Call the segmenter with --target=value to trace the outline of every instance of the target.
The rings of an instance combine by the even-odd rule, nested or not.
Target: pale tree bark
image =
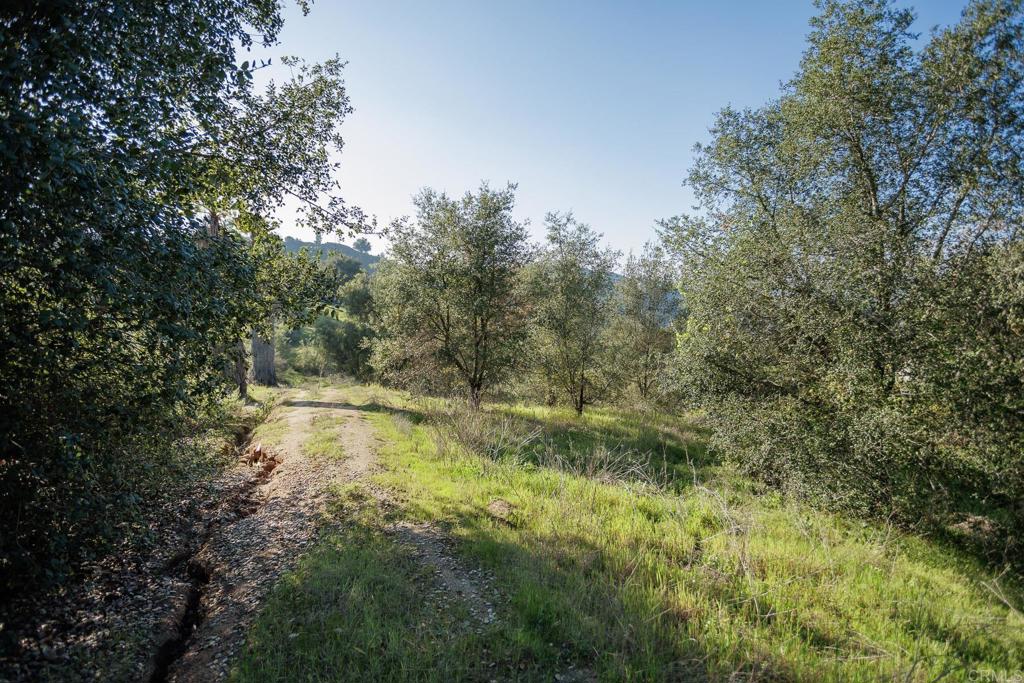
[[[248,395],[247,391],[248,383],[248,371],[245,346],[243,341],[239,340],[236,347],[234,355],[233,374],[238,387],[238,394],[240,399],[248,400]]]
[[[275,350],[272,339],[268,340],[263,338],[254,330],[252,334],[251,345],[253,360],[253,369],[252,378],[254,383],[263,386],[277,386],[275,363]]]

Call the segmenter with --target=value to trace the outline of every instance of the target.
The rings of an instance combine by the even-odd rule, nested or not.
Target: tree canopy
[[[642,401],[649,402],[665,398],[673,389],[670,379],[675,346],[675,325],[680,314],[681,300],[678,291],[678,270],[671,258],[661,246],[647,243],[640,255],[630,255],[626,261],[622,277],[616,288],[615,310],[611,324],[612,344],[625,384],[631,384]]]
[[[616,379],[609,375],[607,326],[612,310],[613,274],[619,253],[599,246],[600,235],[569,214],[549,213],[546,218],[547,242],[533,272],[534,312],[537,357],[542,372],[565,396],[579,415],[589,405],[609,391]]]
[[[691,396],[712,416],[719,445],[756,474],[831,503],[886,514],[939,516],[964,512],[983,499],[1003,506],[1009,516],[1024,492],[1021,370],[1024,353],[1019,321],[1020,225],[1023,202],[1024,31],[1018,2],[971,2],[959,23],[936,33],[918,49],[910,12],[879,0],[822,2],[799,72],[776,100],[759,109],[720,111],[708,144],[699,146],[689,182],[705,210],[664,223],[664,231],[682,258],[682,293],[690,313],[679,355]]]
[[[223,370],[228,354],[261,319],[260,258],[252,246],[285,196],[296,197],[313,227],[357,226],[365,218],[337,195],[330,152],[341,144],[336,127],[349,109],[337,60],[311,66],[294,63],[295,79],[257,94],[251,85],[256,59],[238,60],[240,53],[272,46],[282,25],[279,3],[265,0],[204,0],[200,2],[35,2],[17,3],[0,12],[0,154],[5,159],[0,172],[0,329],[8,343],[0,362],[0,502],[5,518],[21,520],[3,535],[4,575],[56,573],[87,539],[114,532],[116,516],[139,502],[133,478],[144,468],[132,458],[148,435],[178,428],[181,407],[214,399],[228,379]]]
[[[429,189],[416,196],[417,222],[399,221],[390,228],[391,257],[381,265],[374,280],[376,305],[380,319],[381,335],[375,342],[373,363],[380,373],[433,385],[437,390],[460,385],[471,403],[478,406],[484,392],[502,382],[523,359],[527,315],[521,273],[532,256],[525,227],[512,218],[515,186],[496,191],[483,184],[477,192],[455,199]]]

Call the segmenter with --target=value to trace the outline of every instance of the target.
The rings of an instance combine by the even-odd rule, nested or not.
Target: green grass
[[[251,439],[254,443],[262,443],[269,446],[279,445],[287,433],[288,425],[286,420],[280,418],[276,418],[264,422],[258,425],[252,432]]]
[[[425,598],[422,586],[430,584],[432,573],[382,532],[380,510],[355,487],[342,491],[334,514],[347,523],[328,535],[277,588],[248,639],[246,653],[233,678],[244,681],[351,681],[460,680],[481,678],[488,664],[478,658],[486,648],[489,634],[473,627],[467,611],[455,600],[452,609],[441,609],[439,603]]]
[[[250,638],[251,648],[239,670],[239,680],[326,680],[351,670],[353,680],[547,680],[576,666],[603,680],[730,679],[841,681],[1011,680],[1024,675],[1024,623],[1020,584],[1006,578],[995,584],[989,570],[950,548],[888,528],[818,511],[762,489],[713,460],[700,443],[701,429],[683,419],[601,410],[577,419],[563,411],[520,406],[495,406],[491,419],[509,416],[540,428],[547,448],[585,452],[610,444],[658,457],[648,459],[665,473],[658,487],[643,479],[607,482],[544,465],[541,457],[494,462],[438,438],[426,415],[442,406],[374,388],[350,387],[345,399],[366,406],[387,445],[380,451],[385,470],[376,481],[395,492],[386,516],[430,521],[448,530],[468,562],[490,570],[502,595],[498,622],[482,634],[460,630],[461,616],[441,609],[410,585],[427,580],[382,531],[385,515],[365,498],[355,519],[344,497],[337,518],[351,520],[313,552],[277,591]],[[498,498],[513,505],[509,519],[494,519],[486,507]]]
[[[703,477],[722,474],[707,447],[708,432],[690,416],[673,416],[662,413],[596,408],[591,408],[580,418],[569,408],[516,405],[495,405],[491,411],[515,417],[526,427],[541,430],[541,442],[534,446],[535,451],[550,446],[563,452],[574,450],[586,454],[603,445],[628,449],[643,460],[648,470],[677,491],[684,490]]]
[[[252,384],[249,384],[248,389],[249,397],[254,401],[260,404],[264,404],[273,403],[280,391],[275,388]]]
[[[344,418],[328,415],[318,415],[313,418],[312,423],[313,430],[302,445],[303,452],[314,458],[330,458],[339,459],[344,457],[344,452],[339,439],[339,427],[345,422]]]

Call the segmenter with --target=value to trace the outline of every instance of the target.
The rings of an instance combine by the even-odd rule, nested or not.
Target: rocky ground
[[[366,475],[375,463],[374,434],[364,415],[356,408],[330,399],[306,400],[300,395],[283,403],[280,418],[287,422],[286,436],[274,450],[278,463],[256,490],[257,505],[252,513],[221,529],[208,540],[191,561],[199,568],[199,580],[204,583],[199,608],[202,619],[184,645],[184,650],[167,668],[167,681],[218,681],[226,678],[233,657],[244,643],[245,634],[267,594],[282,573],[288,569],[315,538],[331,485],[357,479]],[[343,419],[338,431],[343,458],[310,457],[302,450],[314,418],[325,415]]]
[[[7,612],[21,616],[19,620],[2,625],[7,630],[5,651],[0,659],[0,681],[152,681],[162,647],[179,640],[194,594],[189,562],[203,540],[244,514],[261,475],[260,469],[240,463],[205,485],[195,488],[187,498],[154,512],[151,530],[155,543],[124,548],[82,568],[79,578],[55,594],[25,596]]]

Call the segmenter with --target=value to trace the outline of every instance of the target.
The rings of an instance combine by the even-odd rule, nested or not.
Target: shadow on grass
[[[418,425],[428,417],[426,412],[401,408],[375,402],[363,403],[338,402],[311,400],[286,400],[281,404],[286,407],[352,410],[403,416]]]
[[[495,572],[501,579],[488,589],[497,607],[497,619],[487,624],[473,618],[461,596],[444,593],[432,567],[387,531],[390,518],[356,512],[344,504],[338,526],[279,584],[254,627],[236,674],[239,681],[316,680],[456,681],[514,680],[521,681],[659,680],[707,681],[702,652],[689,641],[672,639],[662,631],[657,614],[623,598],[621,588],[580,573],[571,556],[551,549],[541,553],[497,537],[483,526],[472,527],[472,538],[461,541],[481,565]],[[593,558],[603,553],[575,538],[572,547]],[[486,521],[467,516],[467,523]]]
[[[710,433],[707,429],[691,424],[680,418],[678,426],[673,423],[648,424],[644,415],[628,413],[613,415],[602,413],[595,417],[591,415],[581,418],[562,416],[542,418],[524,414],[501,404],[494,404],[483,409],[486,415],[508,415],[529,431],[538,431],[554,448],[567,451],[571,446],[584,454],[598,447],[627,449],[648,457],[650,469],[664,468],[673,480],[687,487],[694,484],[694,474],[700,479],[721,463],[720,459],[708,449],[707,441]],[[372,400],[366,403],[338,402],[311,400],[287,400],[282,405],[294,407],[359,410],[403,416],[415,424],[431,421],[443,423],[444,411],[440,406],[432,408],[425,406],[415,409],[399,407]],[[534,447],[543,449],[543,443]]]
[[[346,502],[337,507],[338,525],[276,589],[250,636],[237,681],[331,680],[444,681],[514,680],[519,681],[594,681],[598,680],[701,681],[724,679],[791,680],[801,675],[787,660],[760,643],[747,642],[732,650],[703,640],[697,611],[676,606],[653,586],[629,548],[597,545],[583,535],[568,533],[544,539],[529,535],[511,537],[509,529],[482,510],[462,509],[447,521],[459,530],[457,544],[459,555],[476,577],[481,568],[496,578],[487,597],[499,607],[493,623],[475,621],[460,596],[442,592],[433,569],[386,530],[391,521],[429,513],[416,507],[364,514]],[[715,602],[745,628],[760,628],[786,612],[761,595],[752,594],[750,584],[739,577],[720,577],[713,588]],[[849,639],[820,630],[815,622],[787,616],[811,646],[827,654],[857,649]]]
[[[534,455],[538,457],[544,448],[552,447],[562,452],[588,453],[600,448],[629,450],[646,459],[645,468],[678,493],[701,481],[713,478],[722,461],[708,446],[709,431],[687,423],[681,418],[679,426],[643,423],[643,416],[630,414],[616,415],[603,414],[592,419],[569,417],[546,418],[523,414],[516,411],[499,408],[494,411],[509,415],[531,430],[536,430],[542,434],[545,442],[533,446]]]
[[[568,515],[555,529],[531,528],[528,521],[496,519],[479,499],[421,500],[415,494],[383,510],[367,499],[337,506],[339,526],[280,587],[254,630],[239,680],[323,680],[343,676],[353,680],[435,681],[492,680],[701,680],[729,678],[787,680],[807,677],[876,679],[918,669],[918,661],[880,659],[873,645],[848,628],[841,608],[825,594],[796,609],[781,589],[791,581],[809,580],[805,590],[815,591],[811,575],[790,577],[767,590],[757,573],[757,562],[744,572],[701,554],[719,528],[687,525],[697,537],[693,552],[682,557],[653,534],[641,544],[616,535],[574,533]],[[457,595],[438,594],[432,571],[385,532],[389,521],[412,517],[447,527],[457,541],[459,554],[496,576],[498,619],[493,625],[473,622]],[[1003,640],[976,635],[972,624],[944,624],[900,599],[887,604],[901,633],[925,635],[932,643],[946,643],[963,664],[982,668],[1007,656],[992,652]],[[604,439],[636,448],[653,437],[630,426],[599,424],[572,425],[519,416],[543,428],[556,443],[601,443]],[[427,420],[434,414],[372,403],[343,407]],[[795,634],[800,638],[796,650],[777,647]],[[685,439],[670,442],[686,453]],[[681,601],[677,590],[691,594]]]
[[[555,681],[622,680],[708,680],[703,664],[706,655],[690,641],[665,628],[659,606],[630,593],[629,582],[619,586],[614,568],[624,562],[581,537],[565,538],[562,544],[531,547],[500,536],[502,528],[483,511],[466,511],[458,516],[463,552],[498,576],[503,599],[493,595],[499,614],[495,624],[474,623],[457,595],[437,595],[434,574],[385,531],[388,520],[364,512],[372,504],[364,499],[355,505],[344,502],[332,507],[340,524],[277,590],[253,630],[246,655],[239,668],[239,680],[327,679],[342,675],[351,680],[436,681],[490,680]],[[289,400],[283,405],[298,408],[359,410],[404,417],[417,424],[440,416],[431,412],[410,410],[375,402]],[[431,517],[409,501],[406,511],[391,509],[391,518]]]
[[[446,510],[449,529],[456,530],[461,551],[498,576],[509,597],[507,616],[513,629],[543,654],[546,642],[571,655],[568,660],[597,673],[601,680],[795,680],[807,677],[834,680],[901,678],[914,670],[956,676],[978,668],[1020,667],[1022,660],[1002,648],[1020,640],[998,635],[1005,626],[1001,621],[985,622],[980,614],[935,612],[922,603],[891,596],[892,624],[908,636],[925,638],[932,644],[930,655],[885,650],[850,627],[844,608],[830,602],[830,590],[817,597],[815,573],[791,576],[778,582],[759,574],[756,557],[751,568],[721,566],[721,558],[703,559],[701,545],[720,533],[715,527],[702,531],[692,555],[682,563],[662,555],[656,539],[650,548],[612,540],[595,544],[593,537],[557,529],[542,535],[495,519],[486,508],[461,505]],[[806,583],[807,604],[797,608],[786,594],[785,585]],[[675,586],[691,586],[700,597],[686,606],[673,598]],[[802,646],[780,654],[778,645],[799,633]],[[428,519],[432,510],[411,502],[408,512]],[[944,662],[933,658],[945,648],[951,657]],[[822,616],[834,610],[836,619]]]

